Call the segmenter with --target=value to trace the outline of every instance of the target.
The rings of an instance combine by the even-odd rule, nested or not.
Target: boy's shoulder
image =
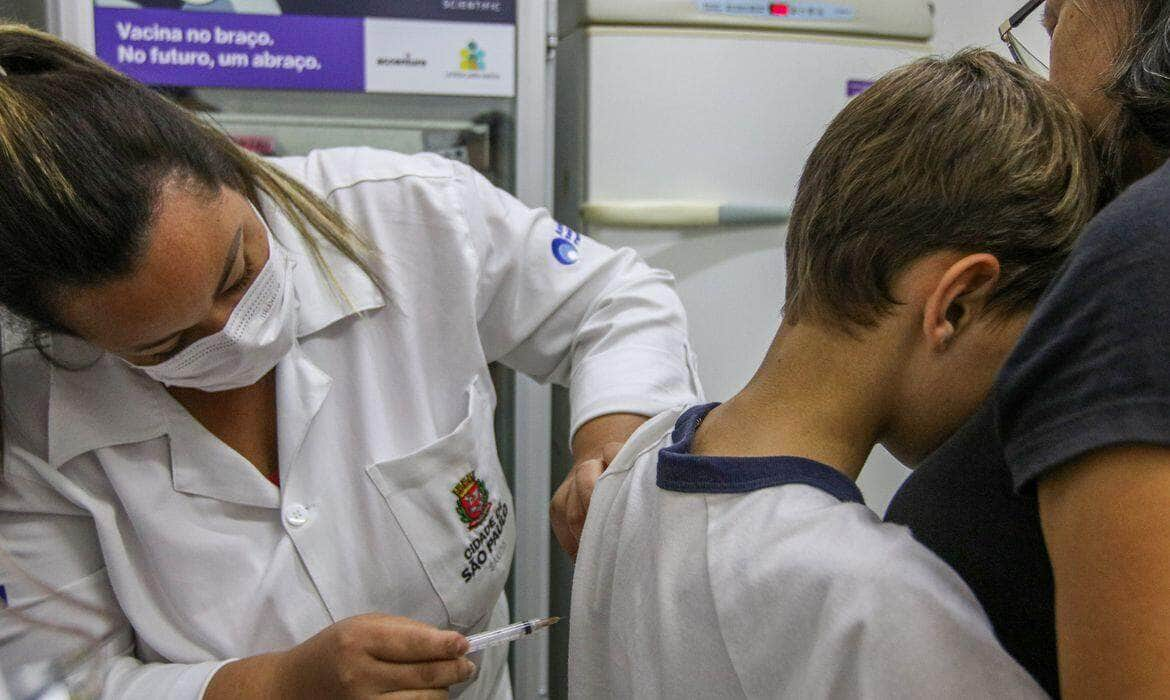
[[[648,457],[655,458],[659,449],[670,444],[677,420],[692,406],[686,405],[679,405],[666,410],[651,418],[644,423],[627,439],[622,448],[599,479],[613,478],[618,475],[629,471],[639,464],[646,464]]]
[[[856,486],[828,466],[796,458],[721,460],[687,455],[687,437],[701,419],[704,406],[670,410],[646,423],[630,440],[599,481],[592,500],[574,574],[572,617],[589,623],[572,628],[570,676],[590,696],[740,695],[767,697],[837,696],[891,695],[931,698],[939,688],[972,697],[1033,696],[1034,685],[1000,648],[980,607],[961,579],[899,526],[884,524],[848,490]]]
[[[597,482],[587,523],[608,530],[607,541],[625,527],[642,530],[651,524],[665,536],[693,530],[691,520],[701,520],[712,577],[725,573],[745,576],[730,587],[715,585],[716,590],[741,591],[758,582],[767,591],[781,578],[791,587],[864,587],[868,592],[883,589],[926,588],[945,589],[944,595],[973,598],[964,585],[943,562],[914,540],[905,527],[883,523],[864,503],[850,480],[825,465],[795,458],[771,460],[702,458],[674,463],[679,455],[669,454],[686,438],[688,417],[704,413],[703,406],[677,406],[650,419],[633,434]]]
[[[942,561],[915,540],[906,527],[884,523],[861,503],[845,502],[809,485],[794,484],[747,493],[707,497],[707,555],[713,593],[725,630],[742,629],[763,617],[790,630],[804,629],[811,633],[828,625],[881,624],[894,619],[900,627],[931,623],[929,618],[942,615],[963,626],[978,629],[987,627],[985,616],[966,584]]]
[[[667,410],[648,420],[631,435],[597,481],[592,494],[584,528],[581,537],[578,568],[590,561],[595,554],[603,558],[612,552],[605,551],[613,542],[612,537],[627,528],[641,529],[645,526],[639,522],[654,518],[658,505],[658,490],[655,485],[659,451],[671,444],[676,421],[691,407],[681,405]]]
[[[774,582],[782,579],[791,590],[805,587],[828,598],[854,590],[857,596],[884,598],[913,589],[916,596],[928,595],[974,603],[974,598],[963,583],[944,563],[914,539],[907,528],[883,522],[863,504],[841,501],[814,487],[799,483],[740,494],[707,497],[709,552],[712,572],[725,572],[739,583],[734,589],[748,591],[757,586],[767,595],[775,593]]]
[[[659,451],[672,443],[672,437],[677,421],[690,407],[685,404],[667,410],[648,420],[632,434],[598,479],[591,496],[585,524],[581,537],[577,569],[589,567],[616,554],[614,537],[626,529],[641,530],[646,526],[640,521],[653,520],[659,507],[657,490],[655,483]]]
[[[853,483],[827,465],[797,458],[757,459],[694,458],[672,454],[705,407],[678,406],[648,420],[631,437],[600,478],[593,494],[582,543],[583,550],[633,548],[642,556],[671,538],[706,539],[692,544],[703,551],[716,604],[743,613],[775,600],[777,581],[783,581],[785,591],[807,601],[849,598],[858,606],[868,599],[875,607],[906,599],[909,607],[934,607],[937,602],[982,616],[974,597],[954,571],[914,539],[906,527],[882,522],[863,502]],[[772,606],[770,614],[799,617],[809,613],[809,608]],[[679,562],[660,562],[676,569]],[[607,551],[602,557],[619,554]]]
[[[1041,697],[1037,686],[1001,648],[980,605],[962,579],[942,561],[914,540],[905,527],[883,523],[868,509],[856,503],[833,503],[806,486],[763,490],[738,497],[708,497],[707,569],[719,630],[747,696],[766,696],[777,677],[793,678],[792,696],[824,692],[826,682],[841,684],[831,695],[864,696],[874,683],[906,697],[925,697],[922,678],[930,678],[963,694],[975,691],[974,697]],[[766,650],[784,650],[783,654],[769,656]],[[783,666],[779,676],[766,669]]]

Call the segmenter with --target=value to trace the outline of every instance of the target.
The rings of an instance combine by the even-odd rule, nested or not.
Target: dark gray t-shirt
[[[1094,450],[1128,442],[1170,446],[1170,163],[1129,189],[1089,225],[1068,264],[1041,301],[1026,331],[998,378],[993,395],[974,417],[910,477],[891,503],[885,519],[909,526],[917,538],[956,568],[983,604],[1002,643],[1052,695],[1058,694],[1051,567],[1040,529],[1034,490],[1035,482],[1058,466]]]

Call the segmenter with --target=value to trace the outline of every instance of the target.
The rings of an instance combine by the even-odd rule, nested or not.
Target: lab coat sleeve
[[[0,492],[0,546],[5,550],[0,559],[0,581],[8,598],[9,614],[0,615],[0,664],[10,682],[22,672],[47,673],[47,663],[86,649],[100,649],[87,664],[73,671],[73,679],[96,678],[103,682],[102,698],[200,698],[213,673],[225,662],[182,664],[145,664],[134,657],[135,637],[115,598],[102,558],[100,545],[90,516],[57,493],[36,472],[37,458],[11,442],[8,446]],[[19,572],[32,574],[47,587],[38,586]]]
[[[499,361],[542,382],[552,382],[570,387],[572,432],[596,416],[624,412],[653,416],[675,405],[698,402],[701,392],[687,340],[687,320],[669,273],[649,267],[630,249],[613,250],[560,225],[543,209],[531,209],[495,187],[471,168],[457,167],[477,270],[477,310],[480,336],[488,361]]]

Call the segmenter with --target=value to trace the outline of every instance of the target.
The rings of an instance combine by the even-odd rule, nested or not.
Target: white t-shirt
[[[578,698],[820,698],[998,698],[1045,697],[1038,685],[999,645],[980,605],[960,578],[901,527],[883,523],[864,505],[856,485],[841,473],[821,463],[799,458],[708,458],[689,454],[694,431],[711,406],[670,410],[647,423],[632,438],[596,485],[577,559],[572,598],[569,679],[571,696]]]

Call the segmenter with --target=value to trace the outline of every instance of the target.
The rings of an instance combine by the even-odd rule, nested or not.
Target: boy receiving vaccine
[[[1003,698],[1043,696],[1039,686],[999,645],[981,608],[959,577],[900,527],[884,524],[864,504],[854,481],[875,444],[913,466],[952,433],[980,404],[1041,293],[1056,273],[1094,209],[1097,181],[1087,137],[1072,106],[1052,88],[988,51],[968,51],[949,59],[925,59],[893,72],[855,100],[833,121],[805,166],[787,239],[787,292],[782,325],[753,380],[727,403],[677,408],[651,420],[631,438],[596,484],[578,554],[572,599],[569,680],[574,697]]]

